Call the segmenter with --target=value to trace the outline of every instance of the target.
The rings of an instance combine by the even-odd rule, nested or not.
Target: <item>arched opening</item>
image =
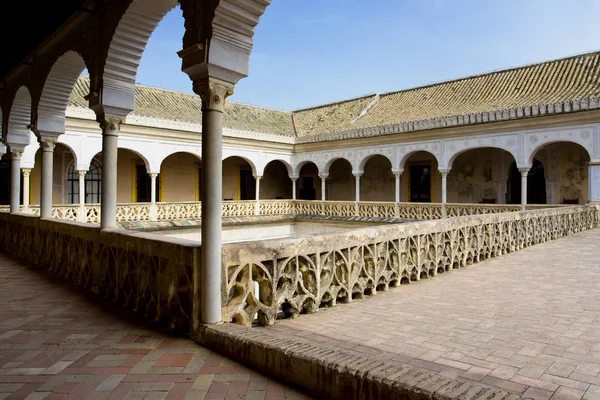
[[[70,198],[70,190],[69,173],[70,167],[76,163],[76,158],[71,148],[61,143],[56,143],[53,154],[52,200],[52,204],[66,204],[71,203]],[[40,146],[35,155],[35,160],[34,167],[31,171],[29,183],[30,185],[30,204],[39,204],[41,193],[41,179],[42,151]]]
[[[292,183],[289,177],[288,167],[281,160],[273,160],[267,164],[264,170],[260,185],[260,199],[290,199],[292,196]]]
[[[352,165],[348,160],[341,158],[334,160],[329,169],[329,175],[327,181],[330,195],[327,199],[334,201],[355,201],[355,179],[352,173]]]
[[[303,164],[299,172],[298,187],[298,199],[303,200],[312,200],[321,199],[321,186],[318,167],[314,163],[309,161]]]
[[[579,144],[571,142],[556,142],[539,147],[531,156],[533,158],[532,167],[528,175],[528,203],[534,204],[543,200],[549,204],[583,204],[587,202],[589,197],[588,177],[590,156],[587,150]],[[520,195],[520,188],[517,193]]]
[[[441,176],[438,170],[438,163],[436,157],[431,153],[424,151],[419,151],[410,155],[404,165],[404,171],[401,178],[403,183],[401,197],[410,202],[435,202],[441,199]]]
[[[506,203],[507,182],[509,167],[514,162],[514,158],[510,152],[498,148],[485,147],[465,151],[454,157],[451,161],[451,169],[447,178],[447,201],[451,203],[477,203],[500,204]]]
[[[10,193],[11,171],[11,157],[10,153],[6,153],[1,156],[0,162],[0,205],[10,205]],[[21,176],[21,204],[22,202],[22,174]]]
[[[160,186],[162,189],[162,193],[160,201],[170,202],[197,201],[201,201],[201,159],[196,155],[185,152],[177,152],[166,157],[161,164],[160,173]]]
[[[129,149],[122,148],[118,148],[117,171],[117,203],[124,203],[147,202],[151,202],[151,178],[148,171],[148,162],[141,155]],[[160,174],[156,179],[156,191],[155,193],[157,201],[161,201],[160,196],[161,191],[160,186]],[[96,160],[102,167],[102,151],[94,156],[93,160]],[[86,192],[86,201],[89,198]]]
[[[536,158],[534,158],[527,177],[527,204],[547,204],[546,181],[543,164]],[[515,162],[513,162],[510,167],[509,175],[507,183],[508,191],[509,204],[521,204],[521,174]]]
[[[361,201],[395,201],[395,178],[392,169],[392,165],[390,161],[387,157],[380,155],[374,155],[368,159],[364,166],[364,172],[360,179],[360,197]]]
[[[233,156],[225,159],[222,164],[223,174],[223,200],[256,200],[256,180],[253,173],[254,168],[249,161],[241,157]]]
[[[91,162],[88,170],[85,175],[84,183],[85,196],[84,203],[89,204],[96,204],[100,203],[101,195],[101,189],[102,169],[100,159],[96,156]],[[80,202],[79,183],[79,171],[76,170],[74,162],[69,167],[67,175],[67,194],[68,202],[72,204],[76,204]]]

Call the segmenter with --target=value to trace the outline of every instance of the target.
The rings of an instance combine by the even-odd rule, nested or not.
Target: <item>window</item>
[[[85,203],[100,203],[102,170],[100,163],[95,159],[93,159],[90,168],[85,177]],[[75,204],[79,203],[79,175],[77,170],[75,170],[75,166],[72,164],[69,168],[67,181],[68,199],[71,204]]]

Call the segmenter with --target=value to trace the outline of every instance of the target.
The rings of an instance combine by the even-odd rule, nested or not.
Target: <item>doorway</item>
[[[432,202],[432,193],[431,163],[426,164],[417,164],[409,166],[409,202]]]
[[[253,175],[251,170],[240,169],[240,181],[239,186],[240,190],[240,194],[239,196],[240,200],[256,200],[256,181]]]

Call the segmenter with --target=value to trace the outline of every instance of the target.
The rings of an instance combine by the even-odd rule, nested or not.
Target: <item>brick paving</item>
[[[188,340],[161,333],[132,314],[84,293],[66,283],[47,274],[33,270],[0,254],[0,399],[90,399],[201,399],[308,399],[309,397],[267,378]]]
[[[600,399],[600,228],[512,253],[431,279],[396,288],[369,298],[290,320],[280,321],[274,326],[265,329],[351,351],[401,362],[452,378],[467,379],[537,400],[586,399]]]

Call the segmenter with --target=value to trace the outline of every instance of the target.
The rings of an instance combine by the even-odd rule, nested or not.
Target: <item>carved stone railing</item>
[[[42,220],[29,215],[0,213],[0,247],[5,252],[60,275],[79,285],[135,310],[150,318],[186,331],[197,325],[200,317],[197,298],[199,292],[194,288],[198,281],[196,275],[200,269],[200,244],[196,242],[116,229],[101,230],[95,225],[66,221]]]
[[[356,216],[363,217],[396,218],[416,220],[425,220],[442,219],[442,203],[409,203],[375,202],[331,201],[281,200],[259,200],[257,209],[257,201],[223,201],[223,216],[236,217],[259,215],[322,215],[344,217]],[[198,219],[201,215],[201,202],[162,202],[156,204],[156,220],[166,220]],[[521,211],[521,205],[475,204],[450,203],[446,205],[446,217]],[[117,206],[117,222],[150,221],[153,215],[151,203],[122,203]],[[52,217],[56,218],[74,221],[80,221],[80,208],[77,204],[53,205]],[[84,204],[85,222],[92,223],[100,223],[100,204]],[[565,205],[528,205],[526,209],[535,209],[561,207]],[[39,215],[39,205],[33,205],[28,207],[27,213],[33,215]],[[9,212],[9,206],[0,206],[0,212]],[[24,206],[20,211],[25,212]]]
[[[223,249],[223,263],[226,292],[223,308],[223,320],[250,326],[256,315],[261,326],[273,324],[279,312],[288,318],[304,312],[311,313],[321,308],[348,302],[413,281],[427,278],[486,259],[598,226],[599,222],[598,208],[590,206],[572,206],[564,208],[542,209],[530,211],[481,215],[381,226],[376,229],[364,229],[305,237],[246,243],[242,246],[238,244],[224,244]]]

